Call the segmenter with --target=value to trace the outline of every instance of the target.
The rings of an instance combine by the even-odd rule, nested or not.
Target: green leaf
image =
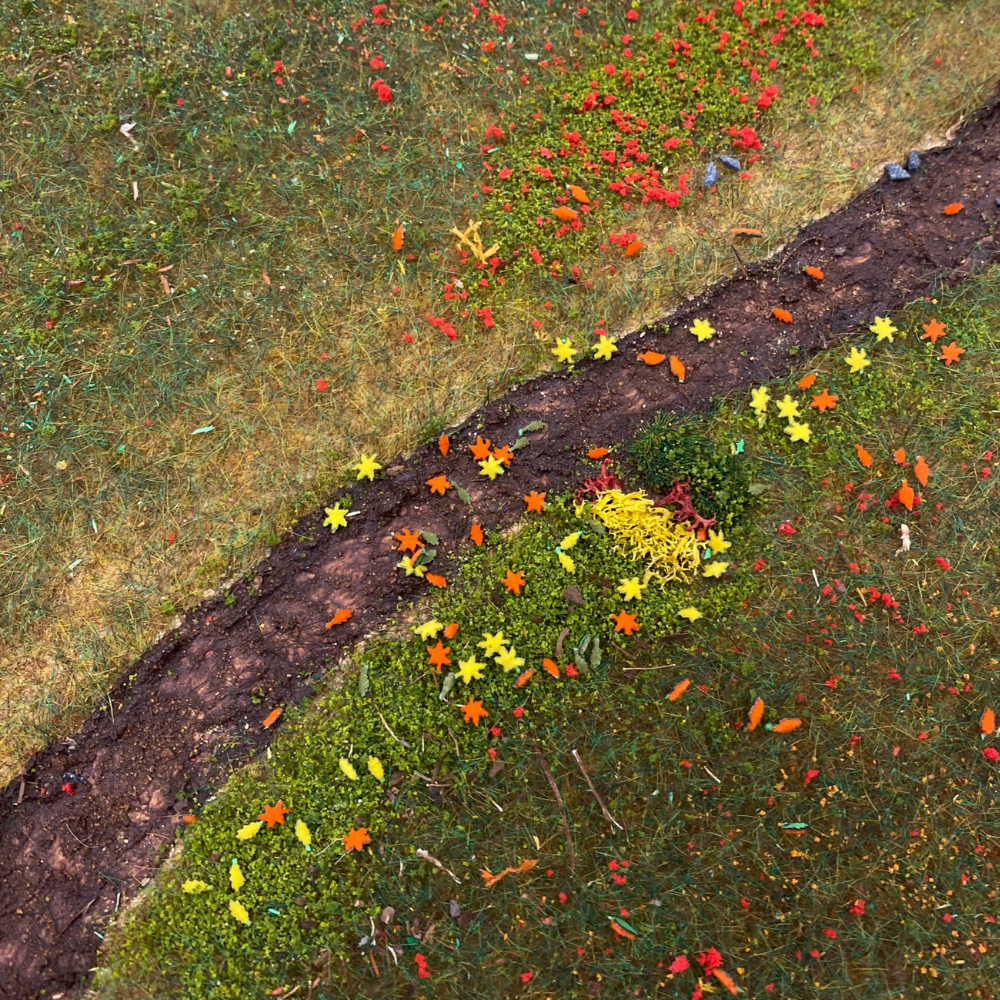
[[[417,559],[414,565],[428,565],[436,558],[437,550],[432,548],[425,548]]]
[[[808,828],[808,824],[801,822],[793,822],[791,823],[779,823],[778,826],[783,829],[790,830],[803,830]]]
[[[430,545],[435,546],[439,544],[439,539],[437,535],[432,532],[422,530],[420,533],[424,540]]]
[[[749,493],[756,496],[761,495],[767,491],[769,485],[762,483],[752,483],[747,488]]]
[[[369,690],[369,671],[368,662],[363,662],[359,672],[357,692],[360,697],[366,696]]]
[[[590,658],[590,664],[595,670],[599,667],[601,663],[602,656],[599,637],[594,637]]]
[[[526,438],[519,438],[511,447],[511,451],[516,451],[526,447],[530,444],[530,439]]]
[[[457,673],[451,672],[445,676],[439,695],[439,699],[441,702],[445,702],[453,689],[457,679]]]
[[[458,485],[453,483],[453,487],[457,496],[465,504],[471,507],[472,503],[469,493],[465,489]]]
[[[519,429],[518,432],[519,437],[526,433],[536,432],[544,429],[546,425],[542,420],[536,420],[529,423],[524,427]]]

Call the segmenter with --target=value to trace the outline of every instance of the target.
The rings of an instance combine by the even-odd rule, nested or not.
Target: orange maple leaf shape
[[[503,446],[493,449],[493,456],[502,463],[505,467],[509,467],[513,456],[509,446]]]
[[[452,485],[449,481],[446,476],[442,474],[425,482],[430,487],[431,493],[439,493],[443,496]]]
[[[284,825],[284,817],[290,810],[283,806],[283,800],[279,800],[274,806],[265,806],[264,812],[257,817],[259,821],[264,821],[269,829],[276,824]]]
[[[415,551],[419,545],[419,532],[413,532],[408,529],[402,529],[401,532],[395,534],[394,537],[399,543],[398,550],[402,552],[409,551]]]
[[[352,827],[346,836],[341,838],[345,846],[347,853],[353,850],[361,851],[365,845],[371,843],[367,828],[363,827],[357,829]]]
[[[829,409],[834,409],[840,396],[829,394],[825,388],[820,394],[814,396],[810,405],[818,410],[822,413]]]
[[[925,332],[920,339],[929,339],[933,345],[940,338],[944,336],[946,328],[946,324],[940,323],[937,319],[933,319],[928,323],[922,325]]]
[[[481,436],[477,436],[476,443],[468,446],[475,460],[480,461],[487,459],[490,454],[491,442],[488,438],[484,441]]]
[[[951,363],[958,361],[961,354],[965,354],[965,349],[960,347],[954,341],[950,344],[942,347],[942,353],[939,359],[945,361],[946,365],[950,367]]]
[[[628,636],[641,629],[635,617],[627,612],[623,609],[618,615],[610,615],[611,619],[615,622],[615,632],[624,632]]]
[[[463,713],[463,718],[465,723],[471,723],[478,727],[480,720],[490,714],[485,709],[481,700],[470,699],[466,704],[459,706]]]
[[[434,666],[439,673],[442,667],[452,665],[448,655],[450,652],[450,647],[444,646],[441,640],[438,640],[436,646],[432,647],[426,647],[429,655],[429,664]]]
[[[805,390],[811,387],[815,382],[818,376],[814,373],[811,373],[802,378],[797,384],[797,387],[801,390]]]
[[[482,545],[484,538],[482,528],[478,523],[474,523],[470,530],[470,536],[473,542],[478,546]]]
[[[545,502],[546,493],[542,492],[533,491],[528,495],[524,496],[523,499],[527,505],[526,512],[536,512],[541,513]]]
[[[508,569],[502,583],[508,592],[512,592],[519,595],[526,581],[523,575],[520,571],[514,572]]]

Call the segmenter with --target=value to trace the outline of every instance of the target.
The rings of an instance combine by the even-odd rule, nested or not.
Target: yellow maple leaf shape
[[[643,587],[638,578],[638,576],[633,578],[622,578],[617,590],[626,602],[633,599],[641,599],[643,595]]]
[[[479,461],[480,475],[484,475],[489,477],[491,481],[495,480],[496,476],[504,474],[504,467],[502,462],[493,455],[491,455],[486,459],[480,462]]]
[[[473,679],[480,679],[487,664],[476,661],[474,654],[468,659],[463,661],[459,661],[459,666],[458,675],[467,686]]]
[[[503,650],[495,658],[495,662],[503,668],[506,673],[517,669],[525,664],[525,659],[517,656],[515,648],[511,647],[510,649]]]
[[[419,636],[422,640],[427,641],[432,638],[436,638],[439,632],[444,628],[443,624],[435,619],[414,628],[415,634]]]
[[[577,349],[573,348],[569,338],[557,338],[555,347],[551,349],[550,353],[554,355],[558,361],[566,363],[572,363],[577,352]]]
[[[777,404],[779,417],[791,419],[796,418],[800,416],[799,404],[787,393],[783,399],[779,400]]]
[[[708,537],[708,543],[713,553],[716,554],[726,551],[731,547],[732,543],[726,540],[721,530],[717,532],[709,528]]]
[[[408,577],[414,575],[421,579],[426,572],[426,565],[416,563],[411,555],[405,555],[396,567],[403,569]]]
[[[697,337],[699,343],[712,337],[716,331],[706,320],[701,319],[697,319],[689,329],[690,333]]]
[[[728,568],[730,564],[727,562],[715,560],[708,563],[703,567],[703,576],[707,578],[719,578]]]
[[[346,517],[347,511],[340,508],[339,504],[332,508],[329,507],[325,508],[326,518],[323,523],[323,526],[327,526],[331,528],[331,533],[335,533],[340,527],[346,527],[347,523]]]
[[[487,632],[483,632],[483,640],[476,645],[485,651],[485,656],[489,657],[495,655],[505,647],[507,642],[501,630],[492,635]]]
[[[595,360],[602,360],[609,361],[613,353],[617,352],[618,348],[607,336],[601,335],[597,343],[593,345],[594,356]]]
[[[374,481],[375,472],[381,470],[382,466],[376,461],[376,455],[368,456],[362,453],[359,463],[353,467],[357,472],[357,481],[367,477],[370,481]]]
[[[887,338],[892,343],[894,340],[894,334],[899,332],[888,317],[876,317],[873,324],[869,327],[870,331],[876,334],[878,343]]]
[[[857,347],[852,347],[848,355],[845,359],[845,363],[849,366],[852,373],[858,373],[871,363],[864,348],[859,351]]]
[[[801,423],[794,420],[790,420],[788,425],[785,429],[785,433],[788,434],[792,442],[803,441],[808,442],[811,438],[811,430],[808,423]]]

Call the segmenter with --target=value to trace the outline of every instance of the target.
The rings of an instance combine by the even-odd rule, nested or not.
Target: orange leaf
[[[525,579],[523,575],[520,571],[514,572],[508,569],[505,576],[501,582],[507,591],[520,595],[521,589],[525,584]]]
[[[415,552],[419,547],[420,538],[419,537],[419,532],[413,532],[408,529],[403,529],[393,536],[399,543],[398,551],[404,552],[407,551]]]
[[[735,227],[731,229],[732,235],[756,238],[762,238],[764,234],[758,229],[742,227]]]
[[[513,456],[509,446],[505,446],[493,448],[493,457],[502,462],[505,467],[509,467]]]
[[[859,444],[855,444],[858,459],[865,468],[871,468],[872,464],[872,457],[868,451]]]
[[[671,372],[677,377],[680,382],[684,382],[686,371],[684,364],[678,357],[671,355],[669,360]]]
[[[634,615],[627,612],[623,609],[618,615],[610,615],[611,619],[615,622],[615,632],[623,632],[629,636],[640,629],[640,627]]]
[[[939,359],[944,361],[948,368],[954,362],[958,362],[960,355],[965,353],[965,349],[960,347],[954,341],[950,344],[942,347],[942,352]]]
[[[690,686],[690,679],[686,678],[676,684],[672,690],[668,695],[668,701],[673,702],[679,699]]]
[[[778,308],[773,308],[772,312],[775,318],[784,323],[791,323],[793,320],[792,314],[786,310]]]
[[[447,456],[450,449],[450,439],[446,434],[442,434],[438,440],[439,449],[442,456]]]
[[[908,511],[912,511],[915,494],[905,478],[898,492],[899,500]]]
[[[995,729],[995,713],[990,707],[986,707],[983,712],[980,721],[980,729],[983,734],[988,735],[992,735]]]
[[[431,573],[427,573],[424,578],[427,582],[433,586],[441,588],[447,587],[447,582],[446,578],[440,575]]]
[[[452,485],[445,475],[441,474],[425,482],[430,488],[431,493],[437,493],[444,495]]]
[[[783,734],[793,731],[801,726],[802,720],[798,718],[786,718],[781,720],[772,727],[772,732]]]
[[[551,210],[552,215],[561,221],[566,222],[572,222],[578,219],[579,215],[576,211],[565,206],[560,206]]]
[[[928,323],[922,325],[925,332],[920,339],[930,339],[931,343],[935,344],[938,339],[944,336],[946,328],[946,324],[940,323],[937,319],[933,319]]]
[[[560,674],[559,666],[555,662],[547,658],[543,658],[543,669],[551,675],[559,678]]]
[[[918,456],[914,468],[914,473],[919,483],[923,486],[927,485],[930,469],[922,456]]]
[[[612,919],[609,924],[610,927],[617,937],[622,937],[628,940],[636,940],[636,935],[627,930]]]
[[[648,350],[645,352],[638,355],[638,359],[646,363],[647,365],[654,366],[659,364],[666,360],[666,355]]]
[[[609,453],[609,449],[602,447],[596,447],[591,449],[587,453],[587,457],[591,459],[601,459]]]
[[[719,982],[733,995],[737,995],[739,991],[735,983],[729,975],[720,968],[715,968],[711,972]]]
[[[545,503],[545,493],[539,493],[533,490],[529,495],[525,495],[523,498],[527,506],[526,512],[536,512],[541,513]]]
[[[515,683],[515,688],[521,688],[530,680],[534,673],[534,668],[530,668],[523,672],[517,679]]]
[[[464,722],[473,724],[478,727],[480,720],[489,715],[488,711],[484,709],[482,700],[470,699],[466,704],[459,706],[463,713]]]
[[[578,185],[572,184],[566,184],[567,189],[576,201],[583,204],[589,204],[590,200],[584,189]]]
[[[456,623],[450,623],[445,627],[444,634],[445,638],[450,640],[456,635],[459,629],[459,625]]]
[[[638,255],[644,247],[644,243],[641,241],[634,241],[629,243],[624,252],[624,256],[629,257]]]
[[[440,672],[442,667],[451,665],[451,661],[448,655],[450,652],[450,647],[444,646],[442,641],[439,639],[434,647],[426,647],[429,658],[429,664],[435,666],[437,672]]]
[[[964,204],[960,202],[954,202],[944,207],[943,214],[951,216],[957,214],[964,208]]]
[[[470,536],[475,545],[482,546],[484,538],[482,528],[478,523],[474,523],[470,530]]]
[[[326,628],[328,629],[334,626],[344,623],[352,617],[353,611],[349,609],[339,609],[334,615],[332,619],[326,623]]]
[[[755,730],[761,721],[763,717],[765,709],[765,704],[762,698],[758,697],[752,706],[749,713],[747,730],[751,732]]]
[[[822,270],[815,267],[808,266],[804,268],[805,273],[810,277],[818,281],[823,280],[824,274]]]
[[[352,827],[349,831],[347,835],[341,838],[345,846],[346,852],[355,851],[361,851],[365,845],[371,843],[367,828],[363,827],[359,828]]]
[[[263,721],[261,726],[266,729],[273,725],[283,713],[283,707],[277,707],[271,711]]]
[[[509,874],[518,874],[531,870],[539,863],[538,859],[525,859],[516,867],[506,867],[496,875],[491,875],[487,869],[481,869],[480,872],[484,880],[484,888],[489,889]]]
[[[894,453],[893,457],[896,464],[903,465],[906,463],[906,454],[905,449],[899,447]]]
[[[839,395],[830,395],[825,388],[821,393],[813,397],[810,406],[816,408],[822,413],[829,409],[835,408],[836,404],[839,399]]]
[[[476,461],[486,460],[490,456],[491,442],[488,438],[485,442],[482,437],[477,435],[476,443],[469,446],[471,452]]]
[[[263,813],[258,815],[257,819],[266,823],[268,829],[271,829],[275,824],[284,825],[284,817],[290,810],[285,807],[282,800],[278,800],[274,806],[265,806]]]
[[[797,384],[797,387],[801,390],[805,390],[811,387],[815,382],[818,376],[814,372],[802,378]]]
[[[404,224],[400,223],[395,231],[394,231],[392,239],[392,249],[397,252],[403,247],[404,233]]]

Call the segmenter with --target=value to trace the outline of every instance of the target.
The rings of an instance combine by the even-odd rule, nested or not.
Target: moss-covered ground
[[[176,613],[254,562],[299,512],[317,504],[362,450],[396,454],[467,412],[493,391],[546,365],[551,338],[620,330],[730,271],[734,258],[721,233],[733,225],[756,225],[766,236],[748,255],[768,253],[799,223],[846,200],[887,160],[946,130],[995,77],[996,20],[984,5],[830,0],[788,6],[756,0],[701,9],[695,3],[387,5],[162,2],[157,4],[26,1],[8,6],[0,22],[4,59],[0,82],[7,113],[0,165],[0,602],[0,781],[49,737],[72,730],[75,717]],[[700,187],[708,155],[728,152],[741,158],[741,174],[726,171],[713,193]],[[450,232],[480,221],[484,267]],[[564,188],[566,182],[584,187],[589,207]],[[581,215],[562,223],[550,211],[572,208]],[[391,237],[405,223],[398,252]]]
[[[311,707],[287,715],[271,751],[243,770],[184,829],[182,849],[111,936],[98,989],[112,997],[439,997],[698,996],[738,989],[751,997],[992,997],[997,979],[995,781],[1000,760],[989,710],[997,710],[996,451],[1000,447],[996,269],[944,299],[917,302],[847,348],[838,344],[783,381],[720,401],[705,418],[658,417],[632,442],[606,442],[624,490],[689,480],[696,507],[715,502],[720,521],[700,543],[698,575],[626,596],[645,580],[648,559],[632,560],[593,496],[551,498],[513,531],[469,545],[460,573],[419,608],[406,608]],[[280,800],[283,824],[249,826]],[[519,595],[502,585],[510,570],[525,579]],[[854,373],[844,359],[861,350],[870,363]],[[623,611],[634,616],[639,631],[616,631]],[[475,701],[489,714],[469,723]],[[245,883],[233,889],[234,861]],[[438,672],[430,656],[450,658]]]

